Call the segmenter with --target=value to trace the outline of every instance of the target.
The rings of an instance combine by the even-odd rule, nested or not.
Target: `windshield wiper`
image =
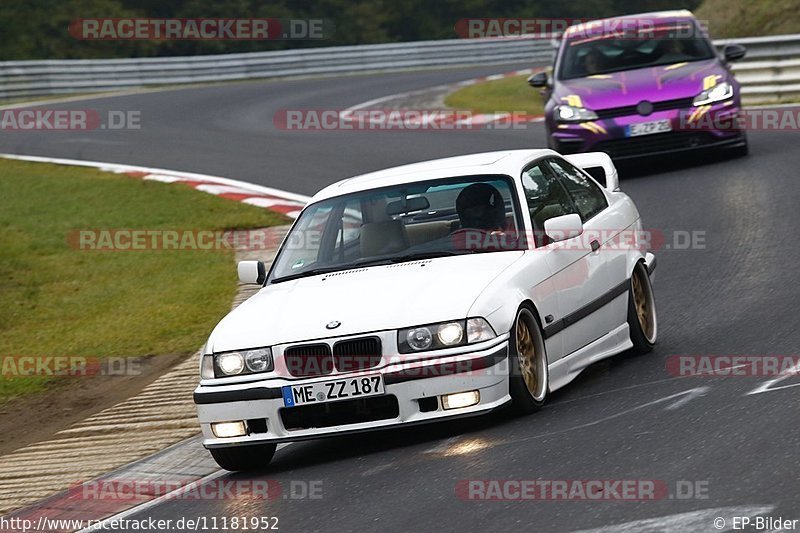
[[[273,278],[269,283],[278,283],[286,281],[290,281],[296,279],[313,276],[349,269],[352,268],[348,266],[346,267],[323,267],[311,269],[277,278]]]
[[[482,250],[469,250],[458,252],[445,250],[435,251],[420,252],[398,256],[393,256],[361,260],[343,265],[315,268],[273,279],[269,283],[278,283],[291,280],[335,272],[355,269],[365,267],[387,265],[424,259],[428,259],[447,256],[452,256],[463,255],[482,252]]]
[[[349,270],[369,266],[388,265],[394,262],[392,258],[378,258],[374,259],[368,259],[342,265],[315,268],[277,278],[272,279],[270,283],[277,283],[290,280],[324,274],[341,271]]]
[[[424,259],[430,259],[439,257],[463,255],[469,254],[478,252],[475,250],[467,250],[458,252],[446,250],[440,250],[438,251],[418,252],[390,258],[391,263],[399,263]]]

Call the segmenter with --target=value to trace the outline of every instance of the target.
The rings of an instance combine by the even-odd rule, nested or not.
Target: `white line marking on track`
[[[704,386],[693,389],[681,398],[666,407],[665,410],[675,410],[687,404],[694,399],[705,395],[710,389],[710,387]]]
[[[640,410],[688,395],[695,397],[704,394],[710,390],[710,387],[698,387],[677,393],[639,405],[593,421],[563,429],[507,441],[499,443],[505,445],[512,444],[537,439],[544,438],[595,426],[606,422]]]
[[[789,385],[785,385],[778,387],[773,387],[775,384],[794,376],[797,376],[800,372],[800,362],[782,376],[764,382],[756,388],[747,393],[746,396],[751,395],[782,390],[795,387],[800,386],[800,383],[797,383]]]
[[[646,519],[582,530],[573,533],[661,533],[669,531],[728,531],[734,529],[733,517],[752,517],[762,515],[772,511],[775,506],[753,506],[751,507],[730,507],[706,509]],[[744,529],[742,526],[735,529]]]

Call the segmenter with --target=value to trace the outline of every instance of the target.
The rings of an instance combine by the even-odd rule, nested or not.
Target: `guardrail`
[[[352,73],[499,63],[546,62],[552,57],[552,49],[548,41],[510,38],[506,39],[450,40],[302,49],[241,54],[185,57],[97,60],[57,60],[0,62],[0,99],[113,90],[163,85],[298,76],[348,74]]]
[[[238,54],[184,57],[95,60],[49,60],[0,62],[0,100],[109,91],[168,85],[296,76],[329,75],[489,64],[529,63],[542,65],[552,61],[553,49],[549,40],[518,38],[463,39],[304,49]],[[800,98],[800,35],[751,38],[714,42],[718,47],[734,41],[749,47],[746,59],[734,65],[737,77],[744,85],[743,93],[747,101],[781,101]]]
[[[732,65],[735,76],[742,85],[743,100],[745,104],[772,102],[800,101],[800,35],[784,35],[780,36],[761,37],[715,41],[715,45],[720,48],[727,44],[736,42],[747,47],[747,54],[744,59]]]

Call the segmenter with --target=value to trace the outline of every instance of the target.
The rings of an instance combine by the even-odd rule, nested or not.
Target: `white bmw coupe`
[[[629,349],[650,352],[657,338],[656,310],[651,280],[656,263],[635,204],[618,186],[617,171],[608,156],[599,152],[563,157],[552,150],[516,150],[454,157],[399,167],[340,181],[318,192],[297,218],[268,271],[262,262],[241,262],[238,269],[241,282],[261,285],[261,290],[219,322],[205,346],[200,383],[194,394],[206,446],[221,467],[233,471],[258,469],[269,464],[278,443],[481,414],[508,404],[523,414],[539,410],[548,393],[566,385],[590,364]]]

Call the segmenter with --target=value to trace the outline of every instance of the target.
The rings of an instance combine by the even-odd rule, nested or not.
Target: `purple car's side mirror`
[[[743,58],[746,54],[746,49],[744,46],[737,44],[731,44],[725,46],[723,50],[723,54],[726,62],[731,62],[736,61]]]
[[[529,77],[527,81],[530,86],[536,88],[542,88],[548,86],[549,78],[547,72],[538,72]]]

